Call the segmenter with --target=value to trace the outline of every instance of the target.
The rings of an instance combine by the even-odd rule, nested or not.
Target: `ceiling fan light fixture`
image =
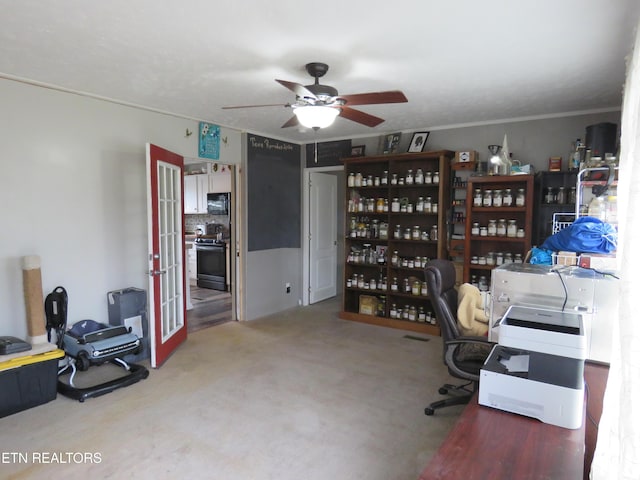
[[[296,116],[300,124],[308,128],[325,128],[331,125],[340,112],[338,108],[319,105],[314,106],[310,105],[305,106],[295,107],[293,112]]]

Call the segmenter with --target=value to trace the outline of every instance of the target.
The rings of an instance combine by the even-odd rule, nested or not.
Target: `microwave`
[[[229,215],[230,205],[230,193],[226,192],[227,193],[207,193],[207,213],[213,215]]]

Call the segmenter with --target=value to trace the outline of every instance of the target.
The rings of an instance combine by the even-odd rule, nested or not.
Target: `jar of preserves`
[[[397,173],[393,173],[391,177],[390,185],[397,185],[398,183],[398,177]]]
[[[395,319],[397,318],[397,307],[395,303],[394,302],[391,306],[389,314],[390,318]]]
[[[424,183],[427,184],[431,184],[433,180],[432,176],[432,172],[428,171],[424,173]]]
[[[473,222],[471,229],[471,235],[476,236],[478,236],[480,233],[480,227],[478,222]]]
[[[558,189],[556,196],[556,203],[559,204],[565,204],[567,203],[565,187],[561,186]]]
[[[396,225],[394,231],[393,239],[401,239],[402,237],[401,229],[400,225]]]
[[[408,314],[408,320],[412,321],[416,321],[417,319],[417,310],[415,306],[413,305],[409,307]]]
[[[508,264],[513,263],[513,257],[512,253],[508,252],[507,251],[504,255],[504,264]]]
[[[373,175],[368,175],[367,177],[367,181],[366,185],[363,184],[363,186],[372,186],[374,185],[374,182]]]
[[[398,197],[394,197],[392,200],[391,205],[391,212],[395,213],[399,213],[400,211],[400,202]]]
[[[411,291],[412,295],[420,295],[421,288],[421,284],[419,280],[415,280],[412,285],[412,289]]]
[[[432,182],[435,184],[439,183],[440,178],[439,175],[439,171],[435,171],[434,173],[433,171]]]
[[[421,168],[417,168],[415,176],[414,181],[415,184],[420,185],[424,183],[424,176],[423,172]]]
[[[472,264],[477,265],[479,261],[478,256],[472,256],[470,262]]]
[[[411,291],[411,286],[407,277],[403,281],[403,292],[406,293],[410,293]]]
[[[379,176],[375,176],[374,179],[374,186],[380,186],[381,182],[381,180]]]
[[[400,291],[399,290],[399,287],[397,277],[393,277],[393,279],[391,285],[391,291],[396,292]]]
[[[503,265],[504,261],[504,256],[502,252],[497,252],[495,255],[495,265],[498,266]]]
[[[397,249],[396,251],[395,249],[391,257],[391,265],[394,266],[398,266],[399,264],[399,257]]]
[[[505,219],[500,219],[498,220],[497,229],[497,236],[503,237],[507,236],[507,223]]]
[[[384,222],[381,222],[379,228],[379,239],[384,240],[388,239],[388,223]]]
[[[404,229],[403,239],[408,240],[412,239],[411,238],[411,229],[408,227]]]
[[[436,203],[432,203],[431,208],[431,213],[433,214],[437,214],[438,212],[438,204]]]
[[[423,281],[421,287],[421,295],[426,296],[428,296],[427,285],[427,283]]]
[[[525,189],[523,188],[519,188],[516,195],[515,203],[517,207],[524,207],[525,205]]]
[[[419,306],[418,309],[418,314],[417,321],[421,323],[424,323],[426,320],[426,315],[423,306]]]
[[[488,236],[488,230],[487,226],[481,226],[480,229],[480,235],[481,237],[485,237]]]
[[[502,199],[502,206],[507,207],[511,207],[513,204],[513,198],[512,193],[510,188],[508,188],[504,190],[504,191]]]
[[[430,232],[429,236],[431,241],[437,241],[438,239],[438,229],[437,225],[433,225],[430,231]]]
[[[518,237],[517,236],[517,230],[516,220],[510,220],[508,221],[507,230],[507,237],[514,238]]]
[[[420,240],[421,235],[420,226],[416,225],[417,226],[414,226],[412,231],[411,238],[413,240]]]
[[[491,207],[493,202],[493,198],[492,191],[491,189],[488,189],[484,191],[483,196],[483,201],[482,206],[485,207]]]
[[[525,232],[524,228],[518,228],[516,233],[516,237],[519,238],[525,238]]]
[[[495,265],[495,259],[494,252],[488,252],[486,256],[486,263],[491,266]]]
[[[349,188],[350,187],[354,187],[355,185],[355,175],[352,171],[350,174],[349,172],[347,183]]]
[[[384,170],[381,179],[381,185],[387,185],[388,183],[388,171],[386,170]]]
[[[523,261],[522,254],[517,253],[514,257],[514,263],[523,263]]]
[[[376,212],[380,213],[384,213],[384,198],[380,197],[376,199]]]
[[[364,288],[364,276],[365,275],[361,274],[358,276],[358,280],[357,287],[360,288]]]
[[[421,195],[417,200],[416,205],[416,212],[421,213],[425,212],[424,211],[424,199]]]

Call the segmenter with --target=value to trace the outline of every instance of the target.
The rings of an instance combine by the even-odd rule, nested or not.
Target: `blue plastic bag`
[[[533,246],[531,254],[530,261],[531,264],[548,265],[552,265],[552,252],[548,250],[541,249]]]
[[[585,216],[577,219],[570,226],[547,238],[540,248],[553,251],[568,251],[580,253],[611,253],[617,249],[617,232],[613,226],[595,217]]]

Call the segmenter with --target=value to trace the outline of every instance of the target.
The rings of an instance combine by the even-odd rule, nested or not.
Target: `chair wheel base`
[[[438,393],[442,395],[446,395],[448,393],[448,389],[441,387],[440,389],[439,387]]]
[[[435,412],[434,408],[426,407],[424,411],[425,415],[430,416],[432,416]]]

